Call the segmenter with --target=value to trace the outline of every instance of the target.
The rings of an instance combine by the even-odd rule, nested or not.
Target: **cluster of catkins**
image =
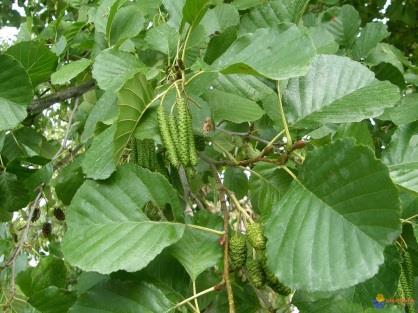
[[[246,236],[239,234],[235,234],[230,238],[229,247],[229,257],[231,266],[235,271],[245,266],[247,271],[248,278],[255,288],[261,288],[266,284],[276,292],[281,295],[287,296],[291,293],[291,289],[282,284],[267,266],[265,253],[266,239],[263,233],[262,225],[258,223],[252,223],[247,226],[247,231]],[[247,258],[248,248],[247,243],[256,250],[256,258]]]

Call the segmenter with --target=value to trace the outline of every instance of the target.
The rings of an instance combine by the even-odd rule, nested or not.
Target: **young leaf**
[[[51,76],[51,83],[55,85],[60,85],[68,83],[74,78],[78,76],[81,73],[87,68],[89,67],[92,62],[88,59],[81,59],[76,61],[75,61],[65,65],[59,69],[54,73]]]

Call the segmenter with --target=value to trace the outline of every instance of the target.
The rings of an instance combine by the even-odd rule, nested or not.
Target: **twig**
[[[195,307],[197,312],[200,313],[200,310],[198,302],[197,297],[195,297],[194,301]],[[193,294],[193,296],[197,296],[196,295],[196,283],[194,279],[192,282]]]
[[[233,192],[228,191],[230,197],[234,203],[235,207],[252,223],[254,223],[254,220],[252,218],[241,205]]]
[[[208,293],[219,290],[223,287],[224,283],[223,281],[218,284],[200,292],[178,303],[174,306],[166,311],[165,313],[166,313],[170,312],[183,305],[190,302],[199,297]]]
[[[225,232],[216,230],[209,228],[207,228],[202,226],[191,224],[185,224],[187,228],[188,227],[193,228],[208,232],[209,233],[215,234],[219,236],[223,236]]]
[[[95,80],[90,80],[78,86],[71,87],[65,90],[60,91],[56,93],[42,98],[36,99],[31,104],[27,109],[28,114],[29,116],[37,114],[48,108],[55,103],[79,96],[94,88],[95,86]]]
[[[186,207],[184,211],[185,215],[193,215],[193,212],[192,207],[189,200],[190,190],[190,188],[187,176],[185,170],[183,166],[180,166],[178,170],[180,180],[182,185],[183,191],[184,200],[186,204]]]
[[[229,313],[235,313],[235,306],[234,301],[233,292],[229,276],[229,262],[228,258],[229,246],[229,214],[227,205],[226,200],[226,192],[218,173],[216,168],[212,163],[211,165],[219,193],[220,200],[221,206],[224,216],[224,251],[223,262],[224,268],[223,277],[225,282],[227,293],[228,303],[229,309]]]
[[[277,82],[277,90],[278,102],[279,110],[284,128],[287,140],[287,141],[286,145],[289,151],[291,150],[292,146],[292,140],[287,123],[286,118],[283,107],[281,96],[280,85],[278,80]]]

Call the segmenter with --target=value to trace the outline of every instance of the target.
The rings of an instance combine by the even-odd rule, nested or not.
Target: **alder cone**
[[[261,288],[265,283],[266,279],[265,274],[263,270],[261,262],[258,260],[248,260],[246,268],[247,266],[248,277],[251,283],[257,288]]]
[[[247,250],[246,239],[244,236],[238,235],[233,235],[229,243],[229,252],[230,262],[233,269],[237,269],[241,267],[245,264],[247,256]]]
[[[57,220],[62,221],[66,220],[65,219],[65,215],[64,211],[60,208],[54,208],[53,214]]]
[[[48,222],[47,222],[42,225],[42,233],[45,237],[49,237],[52,233],[52,224]]]
[[[267,266],[267,259],[264,253],[263,255],[260,259],[261,265],[265,275],[267,285],[277,293],[284,296],[288,296],[291,292],[291,289],[280,282],[279,280],[274,274]]]
[[[263,228],[261,224],[259,223],[253,223],[247,226],[247,237],[250,244],[253,247],[257,250],[264,250],[266,246],[266,239],[263,232]]]

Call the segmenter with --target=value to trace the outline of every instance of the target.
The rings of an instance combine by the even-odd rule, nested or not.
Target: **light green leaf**
[[[402,125],[414,122],[414,121],[418,120],[418,93],[413,93],[415,94],[410,94],[403,96],[397,106],[386,109],[382,115],[377,118],[384,120],[390,120],[394,123],[398,125]]]
[[[174,56],[176,52],[176,48],[178,40],[179,35],[175,28],[172,27],[165,23],[150,29],[146,34],[145,41],[149,44],[151,48],[161,52],[170,56]]]
[[[214,115],[216,121],[226,120],[234,122],[239,123],[258,120],[265,112],[260,108],[256,102],[247,99],[234,94],[216,90],[211,90],[204,95],[209,104]]]
[[[360,60],[366,58],[371,50],[376,47],[376,46],[380,41],[389,36],[389,32],[387,30],[387,26],[380,22],[372,22],[367,24],[366,24],[365,28],[362,29],[359,36],[354,43],[352,52],[354,60]]]
[[[91,145],[87,151],[84,158],[82,162],[82,168],[87,177],[98,180],[108,178],[116,169],[116,162],[113,156],[114,148],[114,143],[113,139],[116,132],[116,125],[112,125],[112,126],[103,131],[103,132],[93,139],[93,141]]]
[[[94,17],[95,30],[104,34],[106,33],[106,31],[109,20],[109,16],[112,15],[110,19],[114,17],[114,13],[110,13],[115,4],[117,7],[121,1],[122,0],[103,0],[98,7]]]
[[[337,52],[339,48],[339,46],[334,39],[333,35],[322,26],[317,26],[319,27],[312,27],[308,28],[308,30],[310,37],[311,37],[315,47],[318,54],[333,54]]]
[[[257,102],[263,99],[270,94],[275,91],[267,85],[263,81],[256,77],[250,75],[234,74],[226,75],[220,74],[216,80],[211,83],[214,89],[228,93],[237,95],[248,99]]]
[[[274,0],[272,1],[265,2],[261,5],[258,5],[253,8],[246,14],[242,18],[240,26],[240,33],[251,33],[260,28],[274,28],[279,24],[285,22],[289,22],[297,24],[301,17],[309,1],[310,0]]]
[[[133,282],[112,280],[108,282],[100,284],[91,289],[81,296],[79,298],[73,307],[69,311],[69,313],[85,313],[100,312],[119,313],[123,312],[160,313],[166,312],[169,308],[175,305],[168,299],[164,293],[153,285],[143,281],[139,282]]]
[[[51,74],[55,70],[57,63],[57,58],[55,54],[49,50],[46,45],[39,42],[33,41],[28,41],[24,42],[21,42],[14,45],[7,50],[6,49],[6,54],[10,55],[17,59],[23,66],[26,70],[31,80],[33,86],[37,86],[38,84],[49,80]]]
[[[238,25],[240,21],[239,14],[237,10],[233,5],[229,4],[218,4],[215,8],[208,10],[201,23],[205,30],[206,34],[210,35],[216,32],[223,32],[228,28],[232,26]]]
[[[0,55],[0,98],[6,99],[10,103],[14,103],[18,105],[25,106],[29,105],[32,100],[33,94],[31,82],[28,74],[22,65],[14,58],[10,56],[2,54],[4,55]]]
[[[125,84],[118,94],[118,98],[119,114],[117,122],[117,128],[114,139],[114,154],[115,160],[118,160],[123,152],[123,150],[133,136],[145,113],[149,106],[152,99],[152,90],[146,78],[143,74],[139,73]]]
[[[122,87],[128,79],[132,78],[139,71],[144,69],[144,67],[135,56],[129,53],[112,50],[104,50],[97,56],[93,66],[92,74],[101,89],[108,91],[116,91]]]
[[[344,57],[332,55],[322,55],[317,57],[311,66],[306,76],[299,78],[291,79],[284,94],[285,102],[287,103],[288,121],[298,127],[313,127],[328,123],[335,123],[358,122],[366,118],[378,116],[383,112],[384,108],[394,105],[400,97],[398,88],[388,82],[377,81],[371,71],[359,63]]]
[[[392,179],[397,184],[407,189],[418,193],[418,121],[410,124],[400,126],[395,132],[388,148],[383,151],[382,158],[384,163],[388,165]]]
[[[59,69],[54,73],[51,76],[51,83],[55,85],[62,85],[68,83],[89,67],[92,62],[91,60],[87,59],[79,59],[81,60],[74,61],[70,63],[65,65]]]
[[[100,122],[107,124],[113,121],[117,116],[117,97],[115,93],[111,92],[105,92],[99,99],[93,107],[85,123],[82,135],[81,136],[81,141],[85,142],[94,135],[96,128],[97,124]]]
[[[402,73],[404,72],[402,58],[402,52],[393,46],[389,44],[385,43],[379,43],[375,48],[370,51],[366,60],[367,64],[372,65],[377,65],[384,62],[392,64],[394,66]]]
[[[223,182],[225,187],[229,190],[235,193],[239,200],[243,198],[247,195],[248,189],[248,179],[246,175],[243,171],[243,170],[239,168],[230,167],[225,170],[224,175],[224,180]]]
[[[16,211],[26,206],[30,200],[29,195],[26,189],[23,185],[21,181],[19,181],[17,176],[12,173],[4,172],[0,174],[0,209],[3,211]]]
[[[221,57],[216,60],[213,65],[218,68],[223,72],[228,74],[235,73],[243,73],[257,75],[262,75],[272,79],[280,80],[298,76],[305,74],[311,61],[315,54],[315,49],[309,36],[303,31],[295,26],[290,26],[287,30],[281,31],[275,28],[267,29],[258,29],[255,33],[247,34],[238,38]]]
[[[339,125],[335,132],[333,136],[333,140],[348,138],[350,137],[354,139],[358,145],[363,145],[368,146],[371,150],[375,150],[373,139],[370,132],[366,121],[355,123],[347,123]]]
[[[6,130],[11,129],[15,127],[22,121],[26,118],[27,114],[26,108],[13,102],[6,99],[0,97],[0,130]]]
[[[219,244],[219,238],[217,235],[209,234],[200,230],[188,228],[187,227],[182,238],[182,239],[169,248],[170,253],[182,264],[190,276],[192,280],[196,280],[199,275],[207,269],[217,264],[217,263],[222,256],[222,248]]]
[[[140,10],[140,8],[134,5],[128,5],[117,10],[116,14],[112,20],[110,29],[107,35],[110,45],[116,45],[121,43],[126,39],[134,37],[139,34],[144,27],[145,20]]]
[[[292,179],[284,170],[279,168],[273,164],[265,163],[259,163],[251,170],[251,177],[249,183],[251,200],[254,210],[260,214],[264,218],[268,217],[273,207],[281,198],[288,189]]]
[[[358,11],[350,5],[343,5],[345,6],[331,8],[325,12],[324,16],[326,20],[324,24],[327,30],[334,36],[336,41],[340,44],[346,47],[350,47],[354,42],[355,39],[358,32],[361,21]]]
[[[182,12],[185,2],[185,0],[179,0],[175,1],[169,0],[162,0],[164,7],[167,11],[169,14],[169,19],[167,23],[174,28],[177,29],[179,28],[181,23],[183,14]]]
[[[307,156],[297,180],[292,183],[289,190],[273,208],[266,225],[268,265],[282,282],[293,288],[310,291],[330,291],[350,287],[375,275],[383,261],[383,252],[386,246],[391,244],[400,234],[400,205],[397,189],[390,179],[388,170],[380,161],[376,160],[372,151],[364,146],[355,146],[352,141],[346,140],[337,142],[311,152]]]
[[[68,210],[67,219],[68,230],[65,235],[62,249],[66,260],[71,264],[87,271],[94,271],[105,274],[120,270],[132,272],[143,268],[165,248],[178,241],[183,235],[184,225],[175,223],[149,221],[141,209],[149,201],[160,207],[164,207],[168,202],[174,210],[180,210],[180,204],[175,190],[163,175],[132,165],[126,165],[118,170],[110,179],[103,182],[89,180],[84,183],[77,192]]]

